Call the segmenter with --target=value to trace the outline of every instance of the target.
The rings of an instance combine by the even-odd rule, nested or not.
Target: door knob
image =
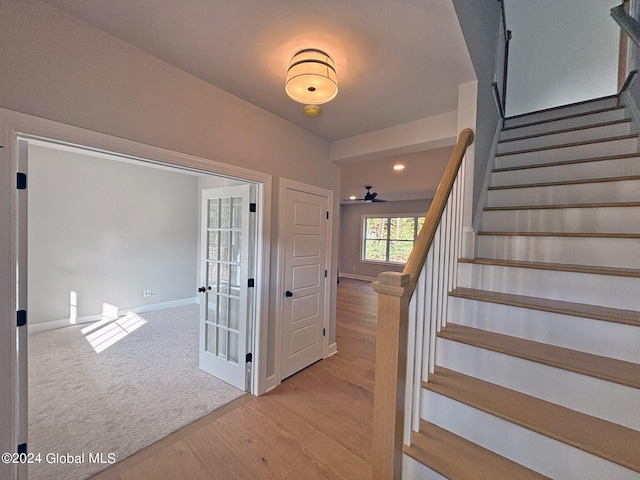
[[[199,287],[198,290],[198,292],[203,293],[201,292],[205,292],[206,288],[205,290],[205,287]]]
[[[293,295],[294,294],[290,291],[286,291],[285,296],[288,297],[292,297]]]

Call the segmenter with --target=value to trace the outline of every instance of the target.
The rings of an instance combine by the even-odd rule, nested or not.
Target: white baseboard
[[[338,353],[337,347],[337,343],[335,342],[328,346],[328,353],[326,358],[328,358]]]
[[[35,333],[80,324],[91,323],[102,319],[101,313],[87,316],[78,317],[75,323],[71,324],[68,318],[32,324],[28,324],[28,333]],[[118,309],[118,316],[124,316],[127,312],[142,313],[160,310],[198,303],[196,297],[187,298],[164,302],[123,309]]]
[[[366,281],[373,282],[377,280],[377,278],[373,277],[364,276],[352,274],[344,273],[340,273],[339,276],[341,278],[346,278]]]

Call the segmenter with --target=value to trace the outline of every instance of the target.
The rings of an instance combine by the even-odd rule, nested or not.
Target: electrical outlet
[[[144,290],[143,292],[143,296],[145,297],[149,297],[153,295],[153,290],[151,289],[147,290]]]

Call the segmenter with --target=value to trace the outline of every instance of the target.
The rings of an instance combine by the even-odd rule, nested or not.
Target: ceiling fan
[[[376,193],[378,192],[372,192],[370,191],[372,187],[373,186],[365,186],[367,192],[364,197],[365,198],[351,198],[347,200],[354,201],[375,202],[387,202],[387,200],[380,199],[376,198],[378,194]]]

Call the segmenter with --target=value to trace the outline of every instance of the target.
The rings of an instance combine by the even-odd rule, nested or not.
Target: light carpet
[[[98,457],[89,458],[89,453],[102,455],[102,462],[108,462],[110,453],[119,461],[244,394],[245,393],[200,370],[198,366],[198,305],[190,305],[160,311],[138,314],[146,323],[136,320],[138,327],[109,347],[97,354],[81,330],[88,325],[72,326],[50,331],[31,334],[29,338],[29,426],[28,449],[30,453],[41,453],[41,462],[28,465],[29,480],[82,480],[108,467],[109,463],[94,463]],[[45,454],[75,455],[86,454],[80,463],[60,463],[65,460],[49,455],[50,464]]]

